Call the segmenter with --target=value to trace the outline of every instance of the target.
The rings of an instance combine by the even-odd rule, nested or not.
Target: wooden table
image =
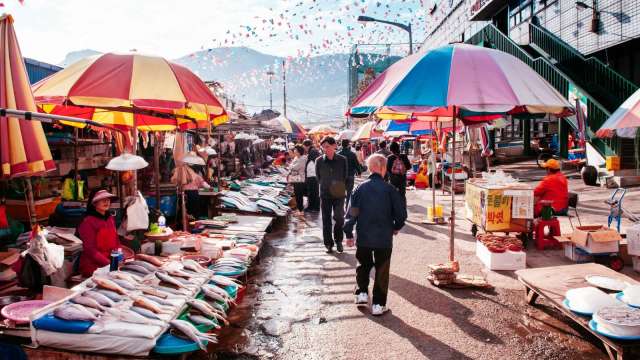
[[[636,285],[640,283],[627,276],[602,265],[593,263],[579,264],[518,270],[516,273],[520,281],[524,284],[526,301],[530,305],[534,305],[539,296],[575,322],[591,333],[601,341],[611,360],[640,359],[640,341],[623,341],[609,338],[592,331],[588,324],[590,318],[578,315],[564,308],[562,304],[567,290],[591,285],[586,282],[585,275],[603,275]]]
[[[219,215],[220,198],[221,194],[220,192],[216,192],[207,190],[199,190],[199,196],[207,198],[208,203],[207,210],[207,217],[212,218]]]

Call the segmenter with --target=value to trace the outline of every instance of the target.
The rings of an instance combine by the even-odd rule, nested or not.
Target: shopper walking
[[[303,215],[305,186],[305,173],[307,158],[304,147],[301,145],[295,145],[293,153],[294,153],[294,158],[289,168],[288,183],[292,184],[296,203],[296,215]]]
[[[347,139],[343,139],[341,143],[342,147],[338,154],[344,157],[347,161],[347,167],[346,190],[346,196],[345,207],[348,207],[350,199],[353,189],[355,180],[355,176],[360,174],[362,170],[357,158],[356,154],[351,150],[350,145],[350,141]]]
[[[375,274],[373,290],[371,311],[372,315],[382,315],[387,309],[387,297],[389,281],[390,260],[392,251],[393,238],[404,225],[407,217],[406,209],[398,192],[389,184],[385,182],[387,159],[380,154],[375,154],[368,158],[367,164],[371,174],[367,180],[357,187],[353,194],[344,228],[344,232],[347,239],[347,246],[351,247],[357,244],[356,255],[359,264],[356,269],[357,288],[355,293],[357,306],[368,306],[368,294],[369,276],[371,269],[375,267]],[[353,230],[355,225],[358,240],[354,241]]]
[[[321,207],[324,243],[328,253],[332,253],[334,244],[339,254],[343,252],[343,246],[344,202],[346,194],[347,160],[342,156],[336,153],[337,144],[333,137],[328,136],[323,138],[320,144],[325,154],[316,160],[316,174],[320,189]],[[335,223],[332,230],[332,218]]]
[[[411,165],[410,161],[406,155],[400,153],[400,146],[396,141],[390,144],[391,155],[387,156],[387,174],[386,178],[399,192],[405,204],[406,204],[406,188],[407,178],[406,174]]]
[[[387,148],[387,144],[386,141],[381,141],[378,145],[378,151],[375,152],[378,154],[380,154],[384,156],[385,158],[392,154],[391,153]]]
[[[312,140],[306,138],[303,143],[307,156],[305,175],[305,182],[308,201],[307,207],[304,211],[315,212],[321,211],[320,210],[319,185],[317,180],[315,166],[316,159],[320,156],[320,152],[314,147]]]

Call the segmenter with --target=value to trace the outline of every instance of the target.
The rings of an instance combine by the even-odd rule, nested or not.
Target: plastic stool
[[[539,219],[536,225],[535,230],[535,242],[537,250],[544,250],[547,248],[551,248],[556,249],[561,247],[560,243],[553,237],[561,235],[560,229],[560,225],[556,216],[548,220]],[[545,230],[548,226],[549,230],[549,234],[545,236]]]

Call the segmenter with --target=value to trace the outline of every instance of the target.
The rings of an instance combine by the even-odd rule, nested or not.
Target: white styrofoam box
[[[516,252],[508,250],[503,253],[491,253],[482,242],[476,240],[476,255],[489,270],[517,270],[526,268],[526,253],[523,251]]]
[[[628,247],[628,254],[631,255],[640,256],[640,223],[632,226],[627,229],[627,236],[626,236]]]
[[[578,249],[578,248],[574,243],[570,242],[564,242],[562,243],[564,250],[564,255],[569,259],[575,262],[580,263],[589,262],[593,260],[593,256],[587,254],[582,250]]]
[[[634,271],[639,272],[640,272],[640,256],[632,256],[632,262]]]

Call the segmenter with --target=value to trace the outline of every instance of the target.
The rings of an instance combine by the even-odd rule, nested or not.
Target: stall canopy
[[[281,115],[276,118],[267,121],[263,121],[263,124],[271,128],[282,131],[287,134],[290,134],[294,137],[300,139],[304,138],[306,135],[306,131],[301,125],[296,122],[291,120],[286,117]]]
[[[339,134],[337,130],[328,125],[319,125],[312,128],[312,129],[308,131],[308,135],[324,136],[329,135],[334,135]]]
[[[207,128],[212,121],[216,125],[227,120],[225,110],[220,102],[202,80],[184,66],[169,62],[165,58],[135,54],[118,54],[108,53],[83,59],[37,83],[33,87],[36,102],[44,112],[60,115],[79,117],[118,127],[130,128],[136,126],[143,131],[164,131],[177,129]]]
[[[381,136],[382,132],[376,131],[376,122],[373,121],[369,121],[358,128],[353,136],[351,140],[354,141],[369,140]]]
[[[0,151],[2,178],[26,177],[40,175],[56,168],[40,122],[21,120],[17,118],[0,114]],[[9,15],[0,15],[0,108],[22,110],[35,112],[37,110],[29,83],[24,63],[13,26],[13,18]]]
[[[616,136],[628,138],[636,138],[637,130],[640,126],[640,88],[622,104],[607,120],[596,133],[597,136],[603,138],[609,138]]]

